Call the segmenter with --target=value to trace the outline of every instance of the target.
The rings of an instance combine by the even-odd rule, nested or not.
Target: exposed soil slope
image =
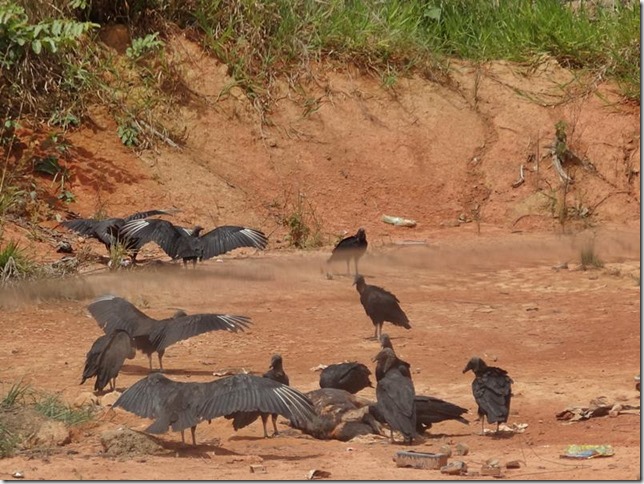
[[[306,391],[316,388],[319,375],[310,369],[320,364],[356,359],[370,366],[378,347],[350,277],[325,278],[325,261],[335,237],[364,226],[371,246],[360,267],[368,280],[395,293],[412,321],[411,331],[385,325],[400,356],[411,363],[417,392],[431,394],[469,408],[471,421],[477,412],[470,390],[471,374],[461,374],[468,359],[476,354],[508,370],[515,382],[510,423],[528,423],[527,431],[504,440],[478,436],[479,422],[438,424],[412,448],[435,453],[444,444],[466,443],[472,449],[464,459],[474,471],[488,458],[523,461],[522,469],[503,471],[509,479],[634,479],[640,470],[640,416],[628,413],[569,425],[553,417],[568,405],[586,405],[595,396],[639,406],[633,380],[640,364],[639,108],[621,101],[614,85],[584,81],[549,61],[537,67],[496,62],[480,66],[453,63],[453,83],[448,87],[417,78],[400,79],[393,89],[383,90],[378,80],[332,66],[312,65],[306,94],[286,87],[270,113],[271,124],[261,124],[253,105],[237,88],[227,89],[226,69],[185,39],[177,38],[170,44],[195,98],[173,122],[187,133],[182,150],[165,147],[139,156],[119,143],[115,124],[98,108],[91,114],[96,126],[71,133],[71,190],[77,198],[68,209],[88,217],[100,210],[120,216],[137,210],[175,206],[183,209],[173,220],[184,225],[244,224],[259,228],[272,235],[268,252],[243,251],[186,271],[174,264],[113,273],[100,269],[69,281],[31,284],[0,293],[0,382],[4,388],[21,379],[73,401],[90,386],[78,387],[86,352],[101,331],[84,310],[93,296],[109,292],[124,296],[153,316],[162,317],[181,307],[189,312],[225,311],[252,316],[255,323],[247,335],[206,334],[172,346],[164,358],[170,378],[204,382],[221,370],[265,371],[272,354],[280,351],[293,386]],[[289,430],[273,440],[262,440],[259,422],[237,433],[224,418],[198,427],[199,448],[182,449],[176,433],[161,436],[167,454],[123,459],[107,458],[101,453],[100,433],[124,425],[143,431],[150,423],[121,411],[107,411],[97,422],[75,430],[70,445],[30,460],[26,454],[0,461],[0,478],[22,469],[27,479],[302,479],[310,469],[330,470],[333,479],[441,479],[439,472],[396,468],[391,458],[402,447],[382,440],[356,442],[316,441]],[[568,121],[568,146],[589,164],[565,167],[576,178],[566,194],[566,218],[560,217],[562,192],[548,153],[558,120]],[[299,200],[320,229],[327,247],[309,251],[273,250],[286,245],[287,231],[280,221],[295,211]],[[565,445],[612,443],[615,457],[579,462],[558,459]],[[147,360],[140,355],[124,367],[117,384],[122,390],[147,374]],[[45,261],[59,258],[52,245],[33,243],[24,229],[7,227],[7,234],[18,237]],[[591,241],[605,268],[577,271],[582,248]],[[407,217],[419,222],[412,230],[382,223],[382,214]],[[249,465],[262,462],[268,474],[250,474]],[[145,248],[140,258],[163,256],[155,247]],[[525,182],[513,189],[523,163]],[[103,246],[86,241],[97,253],[104,254]],[[85,245],[67,234],[76,249]],[[570,269],[552,270],[565,261]],[[412,239],[425,245],[403,245]],[[376,398],[373,388],[363,396]]]

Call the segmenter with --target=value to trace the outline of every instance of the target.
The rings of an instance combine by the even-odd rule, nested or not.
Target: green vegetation
[[[34,407],[37,412],[50,419],[60,421],[68,425],[76,425],[90,421],[93,418],[94,410],[92,406],[84,406],[80,408],[74,408],[60,400],[58,395],[45,394],[35,403]]]
[[[427,0],[415,2],[404,0],[331,0],[324,2],[313,0],[196,0],[188,2],[145,0],[127,3],[103,0],[31,1],[22,6],[7,0],[0,0],[0,91],[9,102],[5,116],[15,118],[26,112],[44,115],[68,127],[82,119],[84,102],[90,97],[105,103],[126,120],[119,135],[127,144],[136,145],[130,121],[142,118],[142,110],[158,108],[160,92],[171,100],[179,79],[165,55],[164,35],[177,25],[199,39],[227,66],[233,78],[261,108],[271,97],[272,82],[283,74],[295,82],[310,75],[310,62],[325,60],[348,62],[378,75],[385,86],[393,86],[399,77],[413,71],[435,80],[449,82],[448,58],[480,60],[504,59],[523,62],[537,62],[548,55],[566,67],[586,70],[617,79],[626,95],[639,100],[640,58],[639,31],[639,4],[631,0],[611,2],[590,1],[566,2],[559,0]],[[123,60],[102,49],[94,39],[101,24],[124,22],[134,36]]]
[[[0,283],[5,284],[9,279],[23,278],[31,273],[35,270],[35,264],[25,255],[16,242],[10,241],[5,246],[0,249]]]
[[[45,420],[58,420],[69,426],[77,425],[93,420],[95,409],[92,405],[87,405],[80,408],[74,408],[61,401],[59,396],[35,391],[30,385],[19,382],[12,385],[7,392],[0,400],[0,458],[11,456],[20,445],[34,435]]]

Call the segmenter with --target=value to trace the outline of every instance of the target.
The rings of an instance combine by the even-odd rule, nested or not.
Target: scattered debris
[[[466,444],[462,443],[458,443],[457,445],[456,443],[456,455],[462,456],[466,456],[469,452],[469,448]]]
[[[310,368],[310,371],[314,371],[314,372],[323,370],[327,368],[328,366],[329,365],[320,364],[314,367]]]
[[[437,470],[447,465],[448,457],[444,454],[426,453],[410,451],[400,451],[395,454],[394,459],[396,463],[397,467],[409,467],[421,469],[432,469]]]
[[[588,459],[598,457],[609,457],[614,455],[614,451],[611,445],[580,445],[574,444],[568,446],[560,457],[564,458],[581,459]]]
[[[519,177],[512,185],[513,188],[517,188],[523,184],[525,180],[524,175],[524,165],[522,164],[521,163],[519,173]]]
[[[242,374],[250,374],[250,371],[244,368],[240,368],[242,369],[235,369],[221,370],[213,372],[213,376],[220,377],[233,375]]]
[[[250,467],[250,472],[253,473],[265,473],[267,472],[265,466],[261,464],[251,464]]]
[[[306,475],[306,479],[309,480],[328,478],[332,475],[331,474],[330,472],[317,469],[311,469]]]
[[[407,219],[401,217],[393,216],[383,215],[381,219],[383,222],[397,226],[410,227],[414,227],[418,224],[415,220]]]
[[[498,432],[520,433],[524,433],[529,424],[526,423],[518,423],[520,424],[513,423],[512,425],[508,425],[504,423],[500,423]],[[484,432],[486,434],[494,434],[497,432],[496,429],[485,429]]]
[[[607,416],[615,417],[621,414],[640,414],[640,406],[616,403],[610,403],[606,397],[599,397],[590,401],[590,406],[586,407],[576,406],[572,406],[556,414],[557,420],[564,420],[572,422],[586,420],[591,418]]]
[[[441,473],[451,475],[463,475],[467,474],[467,465],[465,462],[456,460],[451,462],[445,466],[440,468]]]
[[[499,459],[491,458],[486,461],[481,468],[481,475],[484,476],[501,477],[501,469]]]

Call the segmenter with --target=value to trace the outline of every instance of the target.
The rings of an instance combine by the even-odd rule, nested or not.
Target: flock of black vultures
[[[151,433],[179,431],[185,444],[184,429],[191,428],[192,442],[196,446],[195,430],[198,423],[222,416],[232,420],[235,431],[261,418],[265,437],[268,415],[272,417],[274,436],[278,433],[276,423],[278,413],[288,419],[294,428],[313,430],[322,421],[309,396],[291,387],[280,355],[273,355],[268,371],[262,375],[237,374],[206,383],[194,383],[174,381],[164,376],[162,359],[166,348],[179,341],[210,331],[222,330],[237,332],[248,328],[252,321],[246,316],[210,313],[189,315],[182,311],[169,318],[158,320],[151,318],[123,298],[107,294],[93,301],[87,309],[106,333],[96,340],[87,354],[81,383],[96,376],[94,390],[101,393],[107,385],[114,391],[117,376],[126,359],[133,359],[137,349],[147,355],[152,371],[152,353],[158,353],[159,368],[124,391],[113,405],[155,421],[146,430]],[[345,261],[350,274],[350,260],[356,265],[354,283],[360,296],[360,301],[375,328],[374,338],[379,341],[381,349],[375,357],[376,403],[369,405],[369,414],[378,422],[390,427],[392,443],[394,431],[400,431],[406,444],[436,423],[451,419],[467,424],[463,416],[467,409],[431,396],[416,395],[409,364],[396,356],[389,336],[381,331],[385,321],[410,330],[411,325],[396,296],[380,287],[367,284],[358,271],[358,261],[368,248],[365,230],[359,229],[356,235],[344,238],[335,247],[328,262]],[[133,263],[140,248],[151,241],[157,243],[170,257],[194,264],[240,247],[265,248],[269,239],[262,232],[241,226],[222,226],[201,235],[202,227],[190,229],[176,226],[166,220],[149,217],[173,213],[164,209],[136,213],[125,218],[111,218],[103,220],[79,219],[64,221],[62,225],[84,236],[98,239],[110,250],[119,245],[127,250]],[[508,420],[512,381],[505,370],[489,366],[480,358],[472,357],[462,373],[472,370],[475,374],[472,389],[483,431],[485,416],[489,423],[502,423]],[[360,362],[329,365],[320,373],[320,391],[334,392],[333,399],[343,392],[350,396],[371,385],[369,369]]]

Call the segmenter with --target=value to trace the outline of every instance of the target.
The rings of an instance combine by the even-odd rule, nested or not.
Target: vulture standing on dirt
[[[240,412],[257,412],[282,415],[299,427],[304,426],[316,416],[312,402],[302,393],[288,386],[267,378],[252,375],[240,374],[227,377],[207,383],[187,383],[170,380],[157,371],[136,383],[124,392],[115,403],[113,407],[120,407],[139,416],[156,420],[145,431],[156,434],[167,432],[170,428],[174,431],[180,431],[185,445],[184,429],[191,428],[192,442],[196,447],[195,433],[197,424],[203,421]]]
[[[233,419],[233,426],[236,431],[249,425],[255,421],[259,417],[261,416],[264,434],[264,438],[269,438],[266,426],[269,414],[257,412],[237,412],[231,415],[226,415],[226,419]],[[285,385],[289,385],[289,379],[283,368],[283,361],[281,355],[277,354],[272,356],[270,366],[268,371],[261,376],[263,377]],[[272,437],[278,435],[277,425],[276,427],[277,413],[271,414],[274,431]]]
[[[394,364],[400,367],[400,371],[406,376],[411,377],[411,365],[407,362],[397,357],[393,348],[393,345],[390,338],[388,334],[384,333],[386,334],[381,334],[380,339],[381,345],[381,349],[389,348],[394,352],[395,360]],[[382,378],[383,375],[376,373],[376,377],[377,381]],[[375,370],[378,371],[378,368]]]
[[[96,381],[94,387],[94,391],[101,392],[109,382],[111,391],[116,389],[116,378],[126,359],[131,359],[135,357],[135,351],[134,342],[127,332],[122,330],[114,330],[109,333],[99,337],[93,344],[86,356],[86,361],[80,385],[90,378],[96,376]]]
[[[459,406],[431,396],[416,395],[415,400],[417,421],[416,419],[416,431],[421,434],[430,429],[434,423],[438,423],[447,420],[455,420],[469,426],[469,422],[460,415],[468,412],[468,410]]]
[[[321,373],[319,382],[320,388],[331,388],[345,390],[350,393],[354,394],[367,387],[373,387],[369,377],[371,371],[363,364],[356,362],[343,363],[330,365],[323,369]]]
[[[497,423],[497,433],[499,430],[499,424],[507,422],[509,414],[511,397],[511,385],[513,381],[504,369],[488,366],[480,357],[472,357],[463,371],[464,374],[471,369],[475,373],[475,378],[472,383],[472,391],[476,402],[478,406],[478,415],[482,423],[482,434],[484,434],[484,425],[485,417],[487,417],[488,423]]]
[[[407,316],[400,306],[398,298],[393,294],[382,288],[374,285],[368,285],[362,275],[356,275],[354,283],[360,295],[360,301],[363,306],[366,313],[371,319],[375,328],[375,333],[374,338],[379,341],[382,333],[382,327],[385,321],[393,323],[394,325],[403,327],[406,329],[411,329],[411,325]]]
[[[259,249],[263,249],[267,246],[268,240],[265,234],[257,230],[240,226],[220,226],[200,236],[203,227],[197,225],[192,229],[176,226],[168,221],[157,219],[149,220],[134,220],[127,222],[121,230],[124,236],[141,240],[141,245],[151,242],[155,242],[173,259],[182,259],[185,266],[189,260],[195,266],[198,261],[206,260],[240,247],[253,247]]]
[[[122,233],[122,228],[127,222],[144,219],[156,215],[170,215],[176,212],[176,210],[149,210],[151,211],[138,212],[123,218],[109,218],[101,220],[89,219],[74,219],[61,222],[61,225],[83,236],[97,239],[105,245],[111,255],[112,248],[120,244],[132,254],[132,262],[135,262],[138,252],[145,242],[136,237],[124,237]]]
[[[345,260],[347,267],[347,274],[350,274],[350,260],[353,259],[355,263],[355,274],[358,275],[358,260],[363,256],[367,249],[368,245],[364,228],[359,228],[356,234],[345,238],[339,241],[334,248],[330,257],[327,262],[327,264],[339,260]]]
[[[163,370],[162,359],[166,348],[175,343],[206,332],[218,330],[226,330],[232,332],[243,331],[251,323],[250,318],[243,316],[211,313],[187,315],[182,311],[178,312],[174,317],[161,320],[154,319],[146,315],[125,299],[111,295],[106,295],[96,299],[88,306],[88,310],[98,323],[101,328],[107,333],[117,330],[125,330],[134,340],[134,346],[148,356],[150,368],[152,370],[152,353],[157,352],[158,356],[160,369]]]
[[[398,364],[393,350],[386,348],[378,353],[374,359],[377,363],[376,372],[378,381],[376,389],[377,405],[369,407],[371,414],[379,421],[388,424],[391,430],[391,441],[394,442],[393,435],[394,430],[399,431],[403,434],[405,443],[410,444],[415,436],[417,423],[415,392],[413,383],[410,377],[404,374],[404,367]]]

